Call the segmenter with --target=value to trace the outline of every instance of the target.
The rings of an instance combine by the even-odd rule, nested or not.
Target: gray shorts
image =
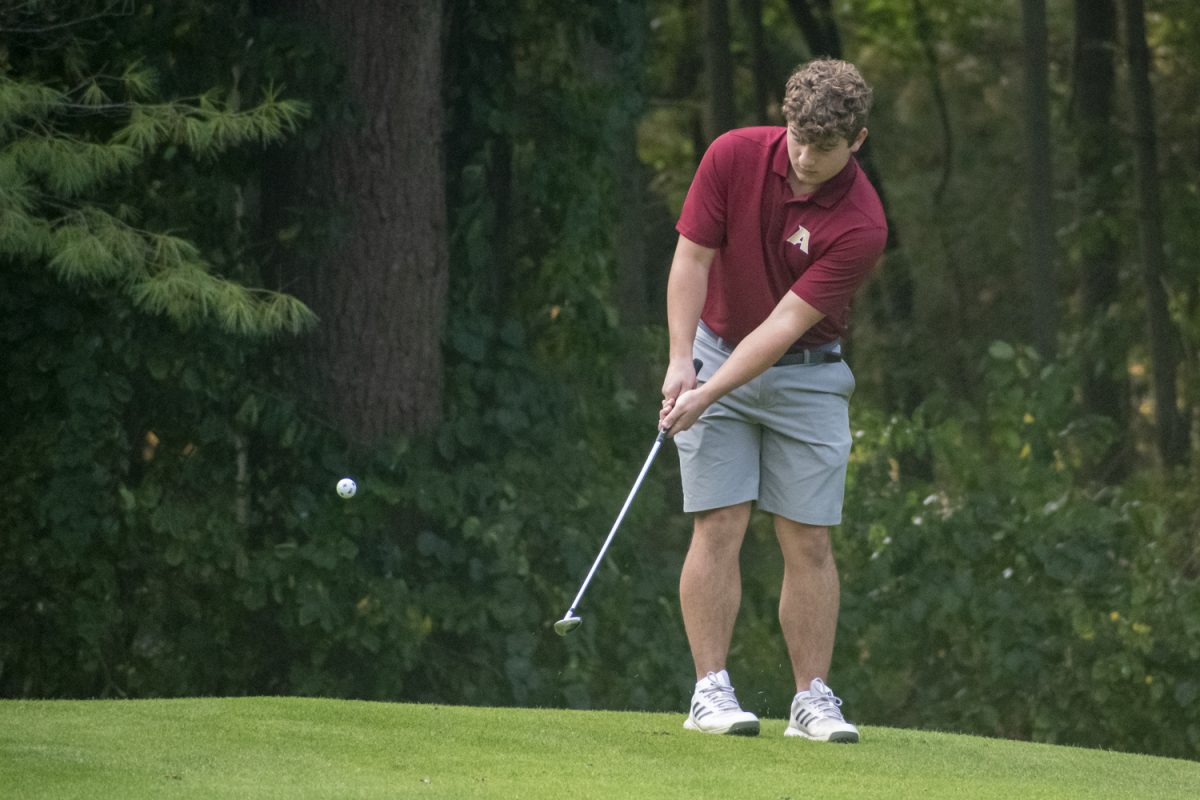
[[[759,509],[808,525],[827,526],[841,523],[845,477],[851,446],[848,405],[856,383],[852,371],[844,361],[832,363],[774,366],[709,407],[694,426],[674,437],[680,459],[685,512],[698,512],[756,500]],[[732,349],[703,326],[697,331],[693,354],[704,362],[698,379],[704,383],[725,361]]]

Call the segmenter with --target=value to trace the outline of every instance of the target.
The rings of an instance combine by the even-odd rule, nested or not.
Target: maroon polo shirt
[[[883,250],[888,230],[880,198],[853,157],[842,171],[807,196],[794,196],[788,182],[789,166],[785,127],[756,127],[731,131],[717,138],[707,150],[690,187],[676,230],[689,240],[717,251],[709,272],[707,298],[700,317],[718,335],[736,344],[764,321],[789,289],[826,315],[793,345],[793,350],[825,344],[846,334],[852,297],[871,272]]]

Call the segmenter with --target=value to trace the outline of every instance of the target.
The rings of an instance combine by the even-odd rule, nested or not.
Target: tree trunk
[[[328,35],[345,60],[347,92],[357,117],[329,134],[294,166],[311,201],[346,221],[331,251],[301,281],[297,293],[321,318],[310,344],[312,380],[335,426],[351,441],[370,444],[389,436],[428,430],[440,421],[443,384],[443,363],[440,345],[448,280],[448,242],[444,180],[442,82],[442,2],[376,0],[342,3],[326,0],[305,0],[299,13]]]
[[[651,319],[651,298],[649,277],[660,265],[651,268],[647,250],[647,215],[650,205],[647,188],[651,178],[646,172],[638,156],[638,118],[645,107],[628,99],[618,111],[614,110],[612,163],[617,207],[617,218],[612,242],[616,269],[615,299],[621,328],[635,342]],[[582,48],[589,73],[600,78],[606,84],[624,87],[628,98],[632,97],[641,74],[629,64],[645,64],[645,31],[649,26],[643,18],[618,45],[589,41]],[[646,359],[640,348],[632,345],[624,350],[620,363],[621,373],[626,385],[642,390],[653,390],[662,377],[658,365]]]
[[[1045,0],[1022,0],[1023,37],[1025,48],[1025,127],[1028,201],[1027,212],[1029,247],[1027,260],[1030,271],[1032,325],[1035,346],[1044,358],[1052,359],[1056,352],[1057,320],[1057,283],[1056,279],[1052,193],[1053,181],[1050,155],[1052,144],[1049,109],[1047,35]]]
[[[727,0],[704,0],[705,42],[705,69],[708,93],[708,113],[706,123],[706,136],[710,142],[721,134],[736,127],[737,123],[734,100],[733,67],[728,4]]]
[[[1177,356],[1164,283],[1164,254],[1153,97],[1142,0],[1125,0],[1124,4],[1135,151],[1135,162],[1142,269],[1147,298],[1147,311],[1154,386],[1158,447],[1163,462],[1169,466],[1186,463],[1188,455],[1188,431],[1177,405],[1176,392]]]
[[[940,206],[944,200],[951,176],[954,162],[954,140],[948,103],[942,79],[942,73],[937,54],[933,24],[921,0],[912,0],[912,5],[915,29],[925,59],[929,81],[938,118],[943,144],[942,168],[938,183],[934,190],[934,204]]]
[[[788,0],[788,5],[808,46],[811,58],[823,57],[842,58],[842,48],[839,32],[834,18],[830,0]]]
[[[752,119],[756,125],[766,125],[773,115],[771,107],[775,89],[772,82],[771,63],[765,40],[765,33],[762,16],[762,0],[741,0],[743,15],[749,31],[749,44],[752,60],[754,103]]]
[[[1113,420],[1117,436],[1098,468],[1105,481],[1116,482],[1125,476],[1128,464],[1129,386],[1127,367],[1128,344],[1114,312],[1120,302],[1119,259],[1122,242],[1112,221],[1119,215],[1118,200],[1123,192],[1115,174],[1119,144],[1112,118],[1115,78],[1117,15],[1115,0],[1075,0],[1076,41],[1074,122],[1077,153],[1077,229],[1083,314],[1088,340],[1082,384],[1083,406],[1088,413]]]

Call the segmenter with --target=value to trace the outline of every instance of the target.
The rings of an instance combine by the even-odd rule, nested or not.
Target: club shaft
[[[570,608],[565,616],[569,616],[574,612],[586,590],[599,565],[602,561],[623,519],[642,483],[650,467],[662,445],[666,435],[665,432],[660,432],[619,513],[607,537],[572,603]]]

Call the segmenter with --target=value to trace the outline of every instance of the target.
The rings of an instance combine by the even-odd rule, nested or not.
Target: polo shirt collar
[[[839,173],[819,187],[807,200],[825,208],[829,208],[836,204],[848,191],[854,180],[856,172],[856,158],[852,155],[843,169]],[[787,128],[783,128],[776,142],[776,149],[772,164],[772,171],[787,181],[790,170],[790,165],[786,143]]]

